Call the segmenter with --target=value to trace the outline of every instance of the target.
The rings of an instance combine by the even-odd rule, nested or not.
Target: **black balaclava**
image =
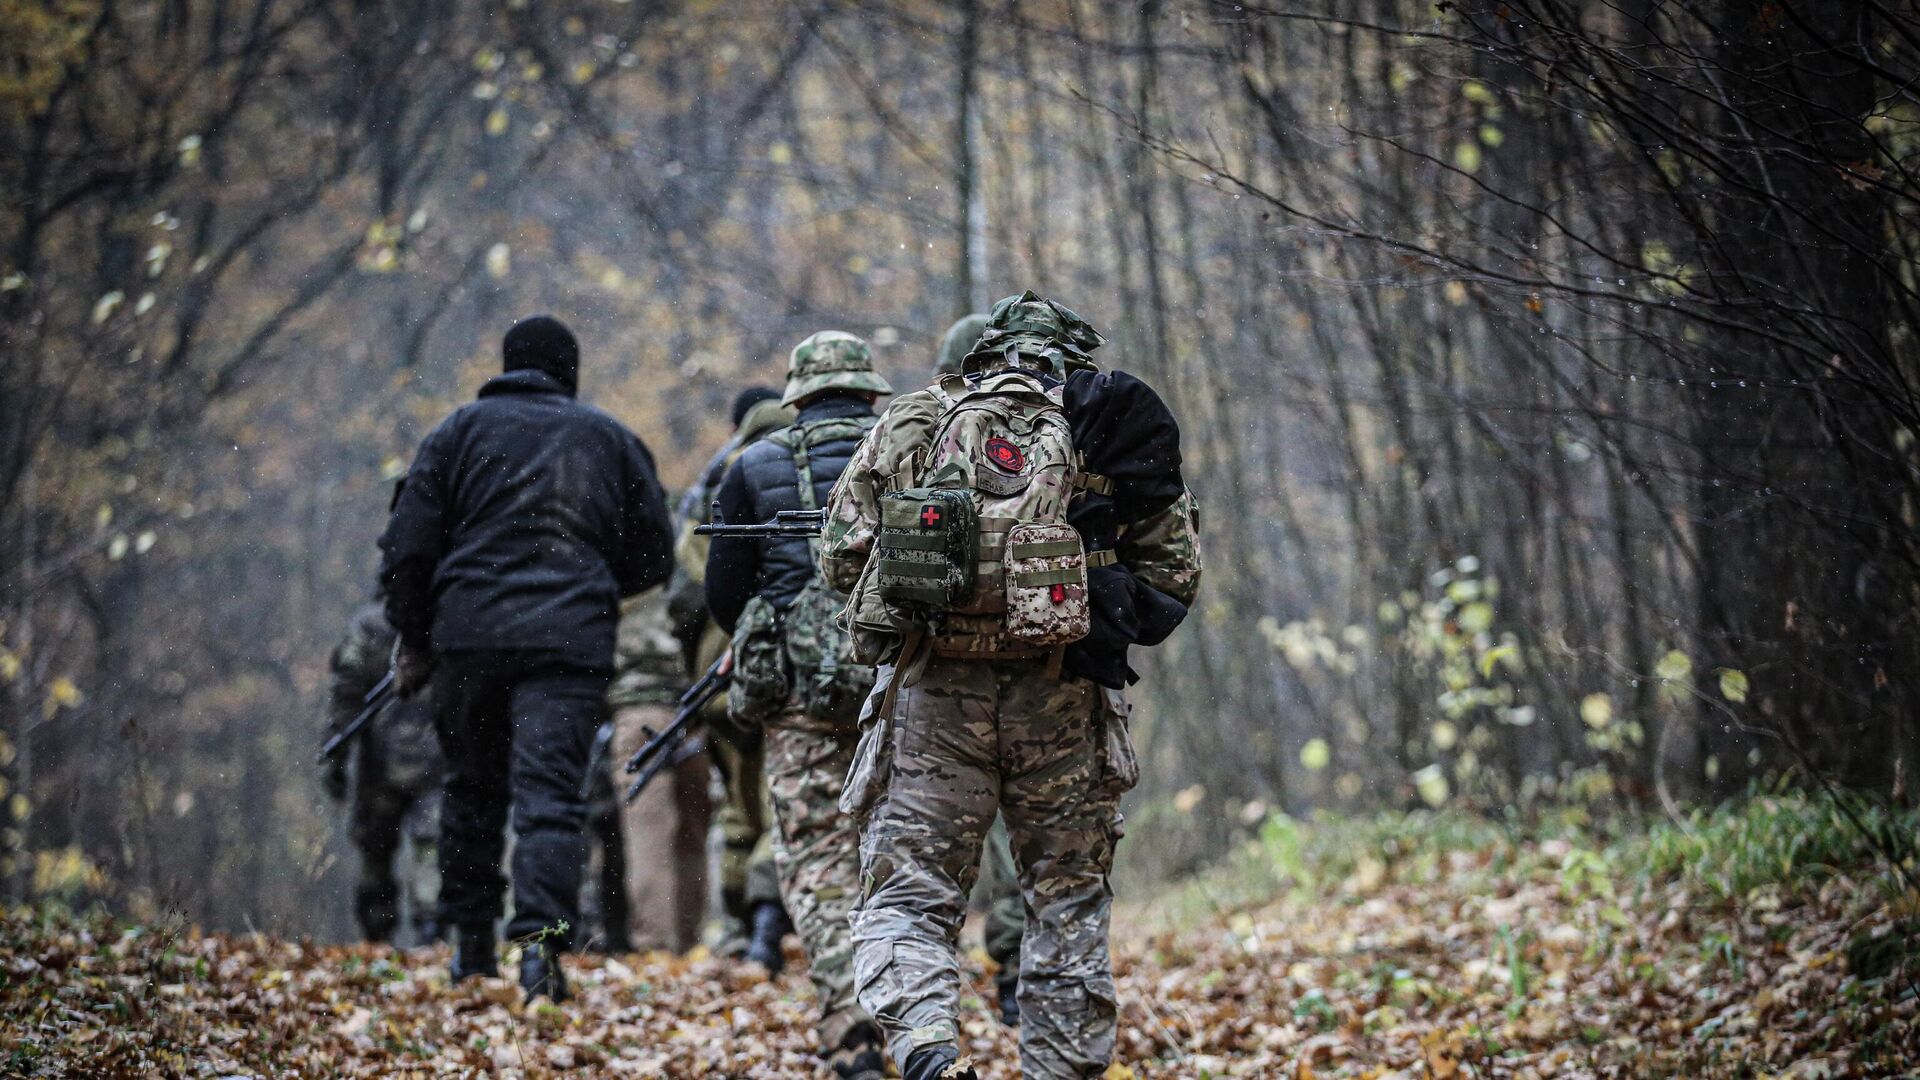
[[[777,400],[782,396],[780,391],[764,386],[755,386],[742,390],[736,395],[731,408],[731,422],[733,427],[738,429],[748,412],[756,405],[765,400]]]
[[[503,341],[503,368],[507,373],[528,368],[541,371],[552,376],[564,385],[568,393],[573,393],[577,387],[579,354],[576,339],[564,324],[551,316],[537,315],[519,321],[510,328]]]

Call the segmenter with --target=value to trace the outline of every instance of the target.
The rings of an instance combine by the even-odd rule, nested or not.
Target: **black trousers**
[[[610,672],[583,668],[545,653],[489,649],[440,655],[432,683],[436,727],[448,766],[440,841],[442,925],[451,928],[488,926],[498,920],[503,910],[501,864],[509,808],[515,840],[512,869],[513,915],[505,930],[510,939],[545,933],[559,948],[571,948],[580,919],[579,898],[585,855],[583,832],[588,807],[581,790],[594,733],[603,717]]]

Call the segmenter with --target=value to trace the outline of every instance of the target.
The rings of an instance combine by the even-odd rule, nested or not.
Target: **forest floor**
[[[1122,1037],[1111,1077],[1461,1077],[1710,1076],[1881,1077],[1920,1073],[1920,897],[1872,849],[1915,850],[1916,817],[1867,814],[1875,846],[1820,800],[1766,798],[1682,824],[1605,828],[1576,821],[1514,829],[1463,815],[1410,815],[1304,823],[1278,817],[1222,867],[1119,912],[1116,950]],[[408,953],[121,923],[42,909],[9,913],[0,924],[0,1076],[819,1076],[808,1027],[811,998],[799,960],[776,982],[715,958],[570,959],[574,1001],[522,1011],[508,982],[448,987],[445,950]],[[983,957],[971,956],[976,996],[966,1003],[965,1039],[985,1078],[1017,1076],[1015,1040],[990,1016]]]

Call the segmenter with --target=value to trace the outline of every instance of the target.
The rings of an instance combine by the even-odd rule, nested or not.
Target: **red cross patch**
[[[1024,453],[1009,440],[1003,437],[994,437],[987,441],[984,448],[986,455],[991,463],[1007,472],[1018,473],[1023,471],[1026,463]]]
[[[936,505],[924,505],[919,517],[921,523],[923,527],[931,529],[939,526],[943,519],[943,511]]]

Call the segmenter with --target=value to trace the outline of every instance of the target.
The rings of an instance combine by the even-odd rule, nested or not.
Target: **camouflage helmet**
[[[964,358],[978,341],[989,320],[987,313],[973,313],[963,317],[950,327],[943,338],[935,366],[935,375],[957,374],[961,371]]]
[[[1071,367],[1095,368],[1088,354],[1104,343],[1105,338],[1072,310],[1029,291],[1006,298],[994,305],[980,339],[962,361],[962,370],[968,374],[1002,366],[1037,366],[1062,379]]]
[[[862,338],[840,331],[821,331],[810,336],[797,345],[790,354],[786,386],[781,405],[790,405],[820,391],[832,389],[891,394],[891,385],[873,369],[871,349]]]

